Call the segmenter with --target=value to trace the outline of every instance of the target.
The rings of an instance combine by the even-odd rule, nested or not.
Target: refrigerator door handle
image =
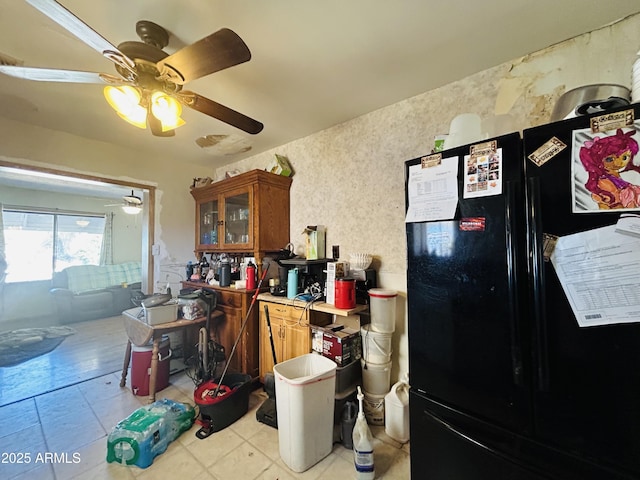
[[[528,234],[527,238],[529,254],[530,276],[532,283],[532,309],[535,331],[535,341],[537,346],[536,365],[538,390],[543,391],[549,391],[549,375],[547,335],[547,325],[544,288],[543,270],[544,266],[542,221],[541,216],[540,187],[539,178],[531,177],[528,181],[529,196],[528,211]]]
[[[516,200],[516,185],[512,182],[505,182],[506,195],[505,199],[506,203],[505,214],[505,232],[507,256],[507,277],[509,293],[509,307],[511,311],[510,320],[511,323],[510,328],[511,356],[513,377],[515,385],[520,386],[524,386],[522,354],[521,347],[519,327],[520,323],[518,299],[518,285],[516,267],[517,263],[516,250],[514,243],[517,238],[517,228],[516,224],[517,220],[515,212]]]
[[[522,469],[535,473],[541,473],[532,465],[526,464],[522,461],[516,461],[515,457],[479,440],[471,433],[466,433],[455,427],[434,413],[428,410],[422,409],[425,415],[444,428],[456,437],[462,440],[475,445],[489,454],[499,458],[506,462],[517,466]]]

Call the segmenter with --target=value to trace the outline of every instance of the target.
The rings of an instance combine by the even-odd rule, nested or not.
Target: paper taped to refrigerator
[[[458,157],[443,158],[440,163],[432,166],[423,166],[423,163],[409,167],[409,176],[407,180],[408,208],[405,221],[408,223],[413,222],[418,222],[453,219],[458,204],[458,187],[457,183]]]
[[[640,237],[617,232],[616,225],[604,227],[559,238],[551,259],[559,279],[580,327],[586,327],[611,324],[640,322],[640,277],[637,273],[640,269]]]

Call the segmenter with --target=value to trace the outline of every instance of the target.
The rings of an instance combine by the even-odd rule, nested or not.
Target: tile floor
[[[356,479],[352,452],[336,442],[331,454],[305,472],[296,473],[289,469],[279,456],[277,430],[256,421],[254,413],[266,397],[261,388],[251,393],[248,413],[229,427],[203,440],[196,438],[197,424],[170,444],[166,452],[157,457],[148,469],[106,463],[106,439],[113,426],[145,402],[146,397],[135,397],[128,388],[119,388],[120,373],[113,373],[29,399],[0,407],[0,479],[140,479],[220,480],[279,479]],[[385,435],[383,427],[371,427],[374,438],[376,479],[406,479],[410,478],[409,461],[409,444],[401,445]],[[185,374],[171,375],[171,384],[156,396],[193,404],[193,383]],[[27,453],[31,460],[26,463]]]

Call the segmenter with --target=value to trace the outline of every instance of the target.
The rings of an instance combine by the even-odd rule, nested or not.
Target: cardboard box
[[[345,327],[342,325],[333,323],[322,327],[311,324],[312,334],[312,349],[313,351],[333,360],[340,367],[348,365],[361,358],[361,340],[360,331]]]
[[[267,168],[268,172],[288,177],[292,175],[292,169],[286,157],[276,154],[275,154],[274,158]]]
[[[306,259],[311,260],[322,259],[326,258],[325,240],[326,236],[326,227],[322,225],[315,226],[307,226],[302,233],[307,235],[305,244],[306,248]]]
[[[348,262],[342,261],[337,261],[333,262],[327,262],[327,280],[334,280],[338,278],[346,278],[349,274],[349,266]]]

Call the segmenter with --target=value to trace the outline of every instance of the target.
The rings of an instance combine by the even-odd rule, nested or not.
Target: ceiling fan
[[[106,207],[115,206],[121,206],[124,212],[130,214],[136,214],[142,211],[143,202],[141,197],[134,195],[133,189],[130,195],[126,195],[122,197],[123,202],[116,204],[109,204],[105,205]]]
[[[232,30],[223,28],[170,55],[161,50],[168,45],[169,34],[164,28],[150,21],[143,20],[136,22],[136,32],[142,41],[129,41],[121,43],[117,48],[55,0],[25,0],[31,5],[114,63],[118,75],[70,70],[0,65],[0,73],[28,80],[58,82],[106,84],[105,97],[122,118],[143,129],[148,124],[153,135],[160,136],[173,136],[176,128],[185,123],[180,117],[181,106],[186,106],[251,134],[258,134],[263,128],[263,124],[232,109],[191,91],[183,90],[183,85],[191,81],[250,60],[251,54],[243,40]]]

